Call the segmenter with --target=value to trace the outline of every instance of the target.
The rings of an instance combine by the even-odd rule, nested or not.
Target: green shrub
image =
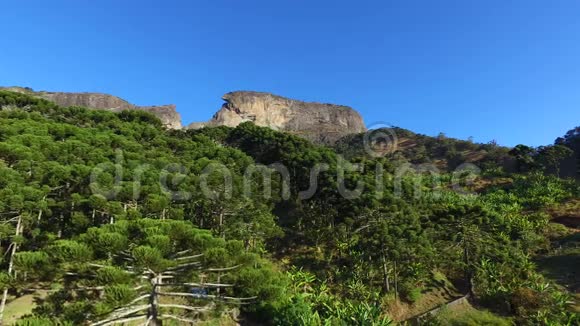
[[[435,326],[477,326],[481,325],[492,326],[510,326],[514,324],[509,319],[503,318],[486,311],[472,310],[465,312],[453,312],[449,310],[444,310],[435,317],[425,322],[424,325]]]
[[[403,283],[400,289],[401,294],[403,298],[407,301],[411,303],[415,303],[416,302],[421,298],[422,294],[421,287],[418,287],[411,283]]]
[[[306,320],[310,320],[315,318],[314,313],[309,303],[305,301],[303,297],[297,296],[287,303],[275,311],[273,321],[273,325],[297,325]]]

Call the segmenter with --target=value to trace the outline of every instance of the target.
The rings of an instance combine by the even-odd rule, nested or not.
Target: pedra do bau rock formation
[[[348,106],[299,101],[263,92],[245,91],[237,91],[225,94],[222,98],[225,102],[209,121],[200,123],[192,123],[186,128],[195,129],[204,127],[221,126],[234,127],[246,121],[250,121],[257,125],[294,134],[318,143],[330,144],[347,135],[365,132],[366,128],[359,113]],[[149,112],[157,116],[166,127],[172,129],[182,129],[181,118],[174,105],[150,106],[138,106],[116,96],[99,93],[84,93],[35,91],[29,88],[21,87],[0,87],[0,90],[5,90],[23,93],[51,101],[61,106],[81,106],[93,109],[107,110],[116,112],[126,110],[141,110]]]
[[[166,127],[172,129],[181,129],[182,127],[180,114],[176,110],[175,105],[149,106],[138,106],[130,103],[118,97],[111,95],[99,93],[85,93],[57,92],[35,91],[29,88],[19,87],[0,87],[0,90],[5,90],[23,93],[48,100],[64,107],[73,106],[81,106],[93,109],[107,110],[116,112],[126,110],[141,110],[149,112],[157,116]]]
[[[237,91],[225,94],[222,98],[225,102],[212,119],[204,123],[192,123],[187,127],[193,129],[214,126],[227,126],[234,127],[243,122],[250,121],[259,126],[269,127],[275,130],[287,132],[303,137],[317,143],[333,143],[346,135],[365,132],[366,128],[362,118],[358,112],[347,106],[299,101],[263,92],[245,91]]]

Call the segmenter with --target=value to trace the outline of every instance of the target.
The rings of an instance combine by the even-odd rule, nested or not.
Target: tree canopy
[[[437,289],[448,292],[449,299],[468,294],[476,303],[522,324],[575,324],[579,317],[568,309],[569,292],[549,281],[536,267],[533,257],[557,251],[549,211],[579,199],[579,186],[572,180],[558,177],[563,163],[577,148],[577,132],[572,131],[553,145],[537,148],[519,145],[512,149],[440,137],[422,136],[397,128],[398,139],[414,144],[377,157],[366,155],[362,144],[364,135],[355,135],[338,143],[334,148],[316,145],[296,136],[242,122],[237,128],[218,127],[195,130],[166,130],[157,118],[143,111],[112,112],[75,107],[63,107],[22,94],[0,91],[0,246],[2,253],[0,280],[3,289],[2,312],[13,299],[33,293],[37,301],[35,308],[19,321],[20,325],[107,325],[135,320],[153,325],[223,320],[245,320],[270,325],[389,325],[411,316],[397,314],[397,309],[412,311],[412,306]],[[464,162],[479,164],[477,169],[463,167]]]

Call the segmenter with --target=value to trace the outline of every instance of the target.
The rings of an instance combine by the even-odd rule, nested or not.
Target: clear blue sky
[[[222,104],[220,97],[231,90],[259,90],[310,101],[328,102],[349,105],[361,112],[367,124],[385,122],[430,135],[443,131],[449,136],[485,142],[495,139],[502,145],[526,144],[537,145],[552,143],[554,139],[580,123],[580,2],[572,0],[552,1],[459,0],[351,1],[324,0],[258,1],[251,0],[163,1],[130,0],[64,1],[3,1],[0,16],[3,43],[0,47],[0,85],[22,85],[39,90],[104,92],[114,94],[140,105],[175,103],[185,123],[208,120]]]

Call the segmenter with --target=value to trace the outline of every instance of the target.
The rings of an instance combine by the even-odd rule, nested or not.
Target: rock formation
[[[179,129],[182,127],[181,122],[181,118],[174,105],[152,106],[137,106],[126,101],[118,97],[106,94],[96,93],[80,93],[35,91],[29,88],[17,87],[2,87],[1,89],[17,92],[24,93],[51,101],[61,106],[82,106],[94,109],[98,109],[114,111],[133,110],[141,110],[150,112],[159,118],[164,125],[168,128],[175,129]]]
[[[252,121],[257,125],[292,133],[318,143],[330,144],[347,135],[359,133],[366,131],[362,118],[355,110],[347,106],[300,101],[286,98],[268,93],[248,91],[237,91],[225,94],[222,98],[225,102],[219,111],[207,122],[189,124],[188,128],[195,129],[207,126],[229,126],[234,127],[245,121]],[[152,106],[137,106],[115,96],[101,93],[82,93],[35,91],[29,88],[19,87],[0,87],[0,89],[23,93],[51,101],[61,106],[81,106],[96,109],[115,111],[132,110],[143,110],[156,115],[167,128],[176,129],[182,128],[181,118],[174,105]]]
[[[251,121],[260,126],[269,127],[276,130],[289,132],[320,143],[332,143],[346,135],[364,132],[366,129],[362,119],[358,112],[351,108],[346,106],[298,101],[267,93],[247,91],[238,91],[225,94],[222,98],[225,102],[211,120],[205,123],[193,123],[187,128],[198,128],[206,126],[229,126],[233,127],[245,121]]]

